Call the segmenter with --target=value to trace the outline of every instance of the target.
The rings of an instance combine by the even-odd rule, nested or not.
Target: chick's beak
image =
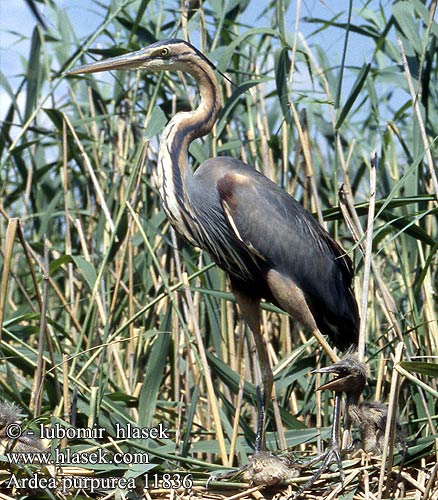
[[[349,375],[345,376],[341,376],[338,366],[334,365],[330,365],[330,366],[314,370],[310,373],[331,373],[337,376],[335,379],[320,386],[316,388],[317,391],[326,390],[332,390],[336,392],[342,392],[349,388],[348,387],[350,377]]]

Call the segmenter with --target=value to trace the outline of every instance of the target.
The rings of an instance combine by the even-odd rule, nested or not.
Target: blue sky
[[[5,76],[10,85],[15,86],[19,84],[30,48],[30,37],[36,23],[35,18],[24,0],[0,0],[0,70]],[[79,37],[86,37],[93,33],[95,29],[101,22],[102,18],[99,14],[99,9],[94,2],[87,0],[57,0],[56,5],[67,10],[69,18]],[[316,40],[318,44],[330,50],[330,59],[339,62],[342,53],[343,41],[343,30],[328,29],[318,33]],[[367,44],[363,37],[351,34],[347,59],[347,63],[360,65],[369,58],[373,48],[371,42]],[[311,16],[329,19],[335,14],[330,2],[318,0],[308,0],[301,3],[301,17]],[[249,26],[263,25],[263,20],[256,20],[266,5],[266,0],[252,0],[246,21]],[[286,21],[292,34],[294,30],[297,2],[291,1],[286,16]],[[0,87],[0,120],[4,113],[10,101],[4,89]],[[41,15],[50,27],[51,20],[49,8],[38,2]],[[315,26],[301,21],[299,29],[306,37],[315,30]],[[345,9],[345,15],[338,20],[345,23],[348,2],[335,2],[334,8],[337,12],[340,8]],[[155,0],[155,5],[162,7],[166,2]],[[362,2],[355,2],[355,6],[361,6]],[[379,2],[370,2],[376,6]]]

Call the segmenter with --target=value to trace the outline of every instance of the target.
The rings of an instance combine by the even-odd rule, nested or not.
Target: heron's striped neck
[[[165,128],[160,143],[158,163],[158,187],[165,212],[175,229],[195,245],[197,245],[192,232],[187,225],[187,217],[192,216],[191,205],[187,190],[187,180],[192,174],[187,159],[189,146],[192,141],[207,134],[215,123],[221,102],[219,86],[212,68],[201,68],[197,66],[190,67],[189,73],[194,77],[198,84],[200,92],[200,105],[192,112],[181,112],[175,115]]]

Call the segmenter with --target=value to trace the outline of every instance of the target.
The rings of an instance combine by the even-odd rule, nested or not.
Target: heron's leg
[[[334,462],[337,462],[341,480],[342,483],[345,477],[342,465],[342,456],[340,442],[340,426],[341,400],[342,394],[335,392],[333,420],[331,430],[331,437],[327,449],[323,454],[312,460],[304,465],[306,468],[322,460],[322,462],[319,468],[305,484],[294,494],[290,496],[287,500],[294,500],[301,496],[302,493],[314,484],[329,467]]]
[[[259,384],[256,388],[257,412],[257,420],[256,439],[254,445],[254,449],[255,453],[266,450],[265,430],[266,414],[267,409],[265,399],[264,390],[261,390]]]
[[[254,337],[261,372],[262,382],[262,390],[258,389],[259,396],[258,421],[255,445],[255,453],[266,450],[265,428],[266,416],[269,406],[272,394],[273,380],[273,375],[268,355],[266,343],[260,328],[260,323],[258,323],[258,332],[252,330]]]
[[[278,303],[292,318],[296,320],[309,329],[322,347],[327,353],[333,362],[339,361],[339,358],[330,346],[318,329],[313,315],[307,303],[306,296],[300,287],[289,277],[283,275],[278,271],[271,269],[267,275],[267,285]]]
[[[258,401],[258,420],[256,436],[255,449],[256,453],[266,449],[265,430],[265,417],[269,406],[272,393],[273,381],[273,375],[267,350],[267,346],[260,328],[260,299],[252,297],[241,290],[233,286],[233,291],[240,309],[241,314],[246,321],[253,335],[256,347],[261,374],[261,384],[262,388],[257,397]]]

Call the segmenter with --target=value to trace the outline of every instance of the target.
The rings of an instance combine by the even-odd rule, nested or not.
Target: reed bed
[[[204,485],[210,475],[247,463],[254,439],[257,366],[252,339],[241,322],[224,273],[203,253],[178,239],[161,209],[156,187],[157,137],[174,112],[196,106],[196,90],[190,78],[182,74],[146,75],[136,71],[66,78],[63,72],[86,61],[137,49],[162,38],[187,38],[200,48],[234,84],[223,78],[224,107],[212,134],[192,144],[189,158],[194,167],[213,155],[229,155],[250,163],[293,195],[322,222],[353,258],[356,275],[354,285],[361,312],[361,348],[371,372],[365,398],[386,402],[401,422],[405,436],[404,450],[393,450],[389,433],[386,457],[346,456],[343,485],[335,466],[301,498],[348,499],[402,498],[420,500],[437,499],[438,416],[437,207],[438,67],[436,1],[357,2],[325,9],[325,18],[316,18],[302,2],[272,1],[255,16],[253,2],[155,2],[126,0],[106,6],[93,0],[82,13],[101,16],[95,31],[79,36],[67,9],[47,1],[44,18],[29,36],[30,48],[17,81],[11,86],[3,69],[0,85],[10,98],[0,129],[0,304],[1,346],[0,371],[1,399],[22,407],[22,425],[30,429],[59,424],[60,428],[103,429],[102,437],[50,439],[48,445],[87,457],[98,450],[124,457],[128,463],[70,464],[44,467],[36,463],[13,465],[0,456],[0,498],[42,499],[287,498],[309,477],[310,469],[278,490],[247,486],[240,478]],[[332,414],[332,395],[315,393],[317,380],[310,370],[331,363],[321,348],[291,319],[270,304],[263,304],[263,324],[275,377],[277,412],[269,415],[268,443],[270,450],[289,450],[298,461],[314,456],[325,447]],[[36,477],[133,479],[134,488],[89,489],[19,488],[9,480]],[[117,425],[143,429],[166,429],[159,437],[117,437]],[[363,45],[370,49],[358,58],[353,52]],[[325,41],[340,39],[339,51]]]

